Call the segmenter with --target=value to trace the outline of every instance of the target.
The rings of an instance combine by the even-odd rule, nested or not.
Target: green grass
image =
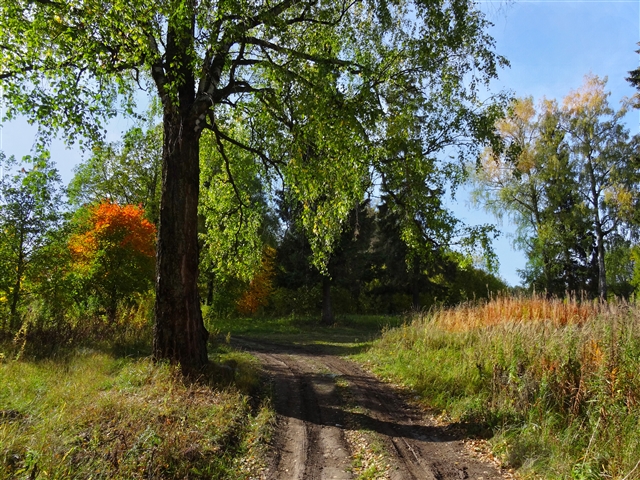
[[[383,377],[403,385],[422,397],[425,404],[447,419],[463,423],[474,432],[492,435],[490,443],[505,465],[517,469],[523,478],[568,478],[577,479],[613,478],[640,479],[640,467],[633,471],[640,459],[640,310],[636,305],[618,304],[599,309],[576,323],[558,322],[552,318],[530,320],[482,317],[490,308],[477,309],[477,319],[468,319],[473,312],[467,306],[464,314],[469,326],[465,328],[462,317],[452,322],[453,313],[438,312],[416,319],[412,324],[388,331],[372,348],[359,354],[356,359],[367,364]]]
[[[234,336],[301,345],[316,345],[323,346],[328,353],[345,356],[357,354],[371,347],[375,339],[379,338],[384,331],[402,324],[405,319],[398,316],[369,315],[365,316],[349,315],[336,316],[335,324],[328,326],[320,325],[319,318],[311,317],[300,317],[292,316],[276,318],[223,318],[209,319],[207,323],[208,330],[217,337],[219,343]]]
[[[367,342],[379,337],[382,330],[401,325],[405,319],[399,316],[377,315],[337,315],[333,326],[321,325],[319,317],[301,317],[297,316],[277,317],[247,317],[237,318],[233,317],[208,319],[207,326],[209,330],[222,335],[230,334],[249,337],[269,339],[274,341],[280,339],[308,343],[328,341]]]
[[[247,393],[257,386],[258,376],[255,361],[248,355],[221,350],[215,354],[217,362],[197,381],[186,383],[175,369],[167,365],[155,365],[147,358],[118,358],[108,354],[86,349],[58,360],[25,361],[1,361],[0,370],[0,478],[13,479],[52,478],[56,479],[79,478],[129,479],[146,478],[250,478],[259,470],[274,416],[267,400],[257,405]]]
[[[337,354],[353,355],[369,347],[383,329],[400,323],[398,318],[371,317],[339,317],[332,327],[320,327],[316,319],[289,317],[277,319],[224,319],[208,325],[216,339],[210,349],[211,364],[199,379],[188,383],[170,365],[154,365],[148,357],[149,345],[143,341],[96,342],[93,347],[65,347],[44,355],[38,355],[38,343],[19,345],[9,342],[1,346],[0,365],[0,479],[66,478],[121,479],[152,478],[202,478],[241,479],[255,477],[263,465],[275,414],[261,388],[260,366],[254,357],[234,350],[226,341],[231,337],[261,338],[269,341],[320,346]]]

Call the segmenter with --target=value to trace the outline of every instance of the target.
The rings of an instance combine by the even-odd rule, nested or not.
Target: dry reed
[[[433,309],[420,316],[417,320],[423,322],[427,321],[432,322],[449,331],[465,331],[477,328],[489,327],[507,323],[536,323],[545,322],[557,327],[569,325],[582,325],[601,316],[616,317],[628,313],[635,304],[622,300],[608,302],[582,299],[572,296],[563,299],[553,298],[538,294],[530,296],[514,296],[500,295],[485,301],[466,302],[454,308],[439,308]]]

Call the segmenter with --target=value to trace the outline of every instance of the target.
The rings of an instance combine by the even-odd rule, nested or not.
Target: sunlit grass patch
[[[206,378],[187,383],[170,365],[155,365],[148,359],[117,359],[101,353],[86,351],[62,363],[49,360],[37,362],[13,361],[0,364],[0,409],[5,415],[0,416],[0,478],[248,478],[259,470],[274,414],[266,401],[258,405],[235,386],[224,387]],[[236,360],[236,373],[244,377],[250,376],[243,361]],[[227,361],[223,354],[219,360]],[[250,387],[251,381],[243,380]]]
[[[528,300],[524,298],[500,298],[475,306],[470,304],[447,310],[437,310],[416,317],[412,323],[389,331],[367,352],[359,356],[382,376],[404,385],[418,394],[443,417],[475,426],[480,433],[488,427],[494,432],[493,445],[505,464],[520,469],[521,474],[549,478],[622,478],[635,467],[640,455],[640,307],[623,302],[599,303],[555,300],[536,297]]]
[[[320,317],[306,317],[292,316],[269,318],[226,318],[208,317],[207,328],[217,336],[219,342],[223,343],[229,338],[236,336],[256,338],[277,342],[281,341],[305,345],[323,345],[334,348],[334,353],[347,355],[357,353],[369,347],[374,339],[378,338],[384,330],[400,325],[404,321],[403,317],[376,315],[338,315],[333,325],[327,326],[320,324]]]

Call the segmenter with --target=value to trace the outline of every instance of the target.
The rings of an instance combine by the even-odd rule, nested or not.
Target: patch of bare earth
[[[313,480],[366,478],[438,480],[447,479],[509,479],[508,473],[502,472],[493,464],[475,456],[464,446],[467,439],[462,429],[441,425],[419,408],[409,403],[391,387],[381,382],[354,363],[329,354],[321,348],[313,346],[302,347],[253,342],[239,340],[238,345],[256,355],[261,361],[274,389],[278,423],[268,469],[264,474],[265,479]]]

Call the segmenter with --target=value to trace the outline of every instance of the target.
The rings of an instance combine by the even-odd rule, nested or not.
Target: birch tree
[[[439,101],[454,108],[468,125],[480,125],[484,108],[477,101],[477,87],[494,76],[503,59],[493,52],[493,41],[485,32],[487,22],[471,1],[453,0],[435,2],[419,0],[367,1],[289,0],[0,0],[0,80],[9,101],[8,117],[24,114],[41,125],[43,134],[63,129],[70,140],[100,137],[108,118],[135,110],[137,89],[148,91],[160,100],[163,121],[162,190],[158,236],[154,344],[154,358],[180,363],[185,373],[193,372],[207,362],[207,332],[203,324],[197,290],[198,264],[199,144],[203,130],[210,130],[227,168],[234,164],[230,149],[241,148],[293,190],[305,205],[304,222],[319,263],[331,249],[349,210],[362,195],[384,138],[393,135],[386,123],[388,113],[407,104],[409,94],[425,118]],[[235,137],[237,131],[249,132],[249,136]]]

